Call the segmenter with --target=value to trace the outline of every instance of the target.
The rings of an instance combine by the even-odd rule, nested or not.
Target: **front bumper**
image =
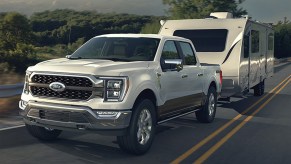
[[[21,100],[19,103],[19,106],[21,110],[20,114],[23,118],[26,124],[56,129],[63,130],[91,131],[101,134],[108,135],[124,135],[126,132],[126,130],[129,125],[131,117],[131,110],[110,110],[112,111],[97,109],[92,109],[88,107],[82,106],[64,105],[51,103],[35,102],[25,102]]]

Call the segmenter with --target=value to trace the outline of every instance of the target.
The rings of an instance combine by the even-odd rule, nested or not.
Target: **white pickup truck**
[[[134,154],[142,154],[149,150],[154,138],[156,125],[180,116],[195,112],[198,120],[207,123],[212,122],[215,116],[217,100],[221,90],[221,71],[219,65],[202,65],[196,57],[195,49],[190,40],[181,37],[138,34],[111,34],[94,37],[82,46],[71,55],[66,58],[56,59],[42,62],[27,69],[24,88],[19,105],[27,130],[35,137],[41,140],[55,140],[63,130],[89,131],[107,135],[115,135],[119,145],[122,149]]]

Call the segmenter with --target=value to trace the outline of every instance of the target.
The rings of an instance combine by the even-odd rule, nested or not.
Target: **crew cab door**
[[[181,113],[190,109],[189,107],[193,107],[202,103],[198,100],[201,99],[202,87],[202,83],[199,77],[201,73],[201,68],[195,65],[197,63],[194,54],[191,44],[182,44],[176,41],[167,40],[164,45],[160,60],[162,71],[159,75],[160,85],[160,93],[161,97],[165,102],[165,104],[159,107],[159,114],[161,118]],[[174,60],[179,61],[179,60],[183,63],[187,63],[181,70],[177,69],[166,64],[165,62],[170,60]],[[187,64],[192,63],[191,66]],[[192,55],[192,57],[189,56]]]
[[[178,42],[179,51],[182,56],[183,60],[183,65],[184,65],[183,69],[185,73],[187,76],[187,83],[184,87],[183,90],[185,90],[186,95],[191,95],[191,100],[189,101],[189,105],[192,106],[200,106],[203,96],[203,87],[204,73],[200,65],[197,61],[196,56],[191,44],[187,42]]]

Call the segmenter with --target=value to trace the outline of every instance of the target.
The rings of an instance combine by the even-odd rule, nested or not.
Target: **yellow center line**
[[[177,164],[179,163],[188,157],[200,148],[211,140],[227,128],[231,125],[236,121],[242,117],[242,116],[248,112],[258,104],[271,94],[279,87],[291,77],[291,75],[290,75],[286,78],[279,84],[267,94],[263,97],[259,99],[259,100],[244,111],[240,114],[239,114],[234,118],[221,127],[211,134],[194,146],[187,151],[183,154],[178,157],[178,158],[171,162],[171,164]]]
[[[224,137],[218,142],[213,146],[205,153],[194,162],[194,164],[198,164],[202,163],[206,160],[215,152],[227,141],[235,134],[248,122],[260,111],[278,94],[280,92],[289,84],[291,80],[289,79],[287,83],[286,83],[273,95],[266,101],[256,110],[242,122],[231,131]]]

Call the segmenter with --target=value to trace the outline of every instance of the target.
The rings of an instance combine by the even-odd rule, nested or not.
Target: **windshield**
[[[155,56],[158,45],[159,45],[160,39],[152,38],[136,38],[116,37],[96,37],[98,38],[93,38],[87,42],[73,53],[70,57],[70,59],[107,59],[115,61],[153,61]]]

